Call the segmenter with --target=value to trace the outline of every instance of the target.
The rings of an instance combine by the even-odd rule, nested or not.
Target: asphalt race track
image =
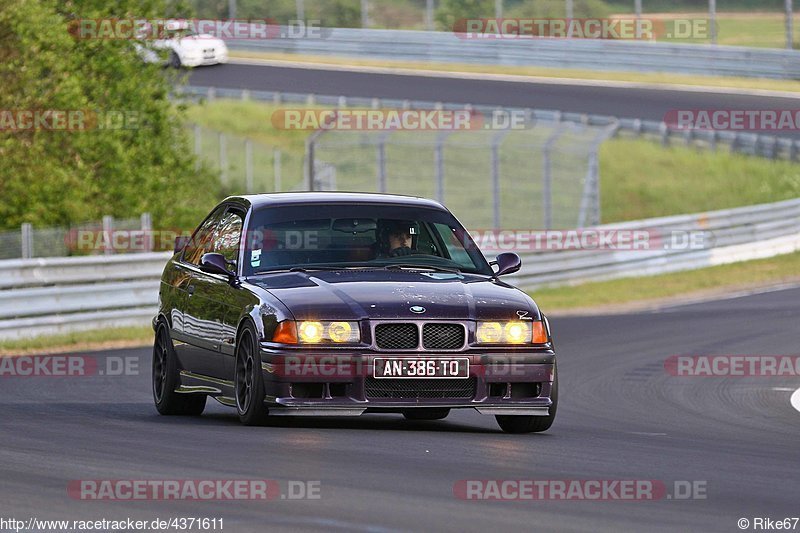
[[[400,75],[240,64],[229,64],[212,67],[193,69],[188,76],[190,85],[242,89],[417,100],[555,109],[567,112],[590,113],[662,121],[667,111],[682,109],[725,109],[738,110],[793,109],[797,107],[797,99],[759,95],[692,92],[666,89],[626,88],[583,85],[559,85],[547,83],[524,83],[505,81]]]
[[[140,374],[123,377],[0,377],[2,444],[0,448],[0,516],[17,518],[96,519],[195,517],[225,518],[225,532],[324,529],[335,531],[466,530],[499,531],[738,531],[737,519],[797,517],[800,511],[799,459],[800,414],[790,406],[790,395],[800,384],[796,378],[739,378],[673,377],[664,370],[664,359],[673,354],[798,354],[800,288],[634,315],[558,318],[553,320],[561,378],[561,404],[555,425],[548,433],[518,436],[501,433],[492,418],[464,410],[438,422],[407,422],[399,415],[367,415],[354,419],[279,419],[267,427],[241,427],[234,412],[211,401],[205,415],[196,419],[158,417],[150,395],[150,354],[148,349],[113,351],[99,355],[101,368],[105,358],[133,357]],[[320,500],[229,501],[83,501],[68,497],[67,483],[81,479],[270,479],[280,481],[282,490],[289,480],[320,481]],[[706,488],[706,499],[641,501],[467,501],[454,497],[454,483],[465,479],[614,480],[662,480],[670,489],[676,480],[702,482]]]

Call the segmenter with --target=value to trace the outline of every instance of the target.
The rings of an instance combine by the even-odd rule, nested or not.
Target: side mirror
[[[176,236],[174,248],[174,254],[182,251],[188,243],[191,237],[186,235]]]
[[[496,257],[496,262],[498,269],[494,277],[498,277],[504,275],[513,273],[519,271],[522,265],[521,258],[515,253],[508,252],[500,254]]]
[[[208,273],[228,276],[230,278],[235,278],[236,274],[228,269],[227,262],[223,255],[216,253],[206,253],[201,257],[200,268],[203,271]]]

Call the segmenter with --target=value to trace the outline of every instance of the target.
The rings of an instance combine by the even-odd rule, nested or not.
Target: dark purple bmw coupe
[[[503,431],[518,433],[546,431],[555,419],[558,393],[556,363],[549,323],[529,296],[499,278],[520,269],[520,257],[506,252],[489,264],[456,218],[443,205],[428,199],[388,195],[344,193],[283,193],[228,198],[213,210],[189,239],[177,239],[175,253],[163,272],[158,313],[154,320],[153,394],[160,414],[200,415],[209,396],[236,409],[242,422],[249,425],[277,415],[356,416],[368,412],[397,412],[412,420],[441,420],[454,408],[470,408],[495,417]]]

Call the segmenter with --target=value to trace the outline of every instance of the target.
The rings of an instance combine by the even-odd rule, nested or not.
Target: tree
[[[145,1],[119,0],[112,4],[102,1],[0,0],[0,79],[4,80],[0,97],[1,126],[20,126],[20,111],[70,112],[81,117],[78,131],[35,129],[0,132],[0,226],[16,229],[24,221],[40,226],[68,224],[98,219],[105,214],[127,218],[149,210],[158,226],[166,227],[191,225],[214,203],[219,186],[209,172],[196,173],[184,125],[182,109],[169,100],[175,76],[159,66],[143,64],[130,39],[77,39],[68,31],[78,19],[139,18],[164,17],[167,10],[160,0]]]

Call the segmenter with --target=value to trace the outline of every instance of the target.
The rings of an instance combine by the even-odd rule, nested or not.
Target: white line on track
[[[315,70],[339,71],[441,78],[465,79],[572,86],[604,87],[669,91],[742,95],[751,95],[792,99],[800,99],[800,93],[785,91],[674,84],[660,84],[656,83],[549,77],[538,76],[431,70],[395,67],[364,66],[283,60],[233,57],[229,60],[230,64],[267,66]]]

